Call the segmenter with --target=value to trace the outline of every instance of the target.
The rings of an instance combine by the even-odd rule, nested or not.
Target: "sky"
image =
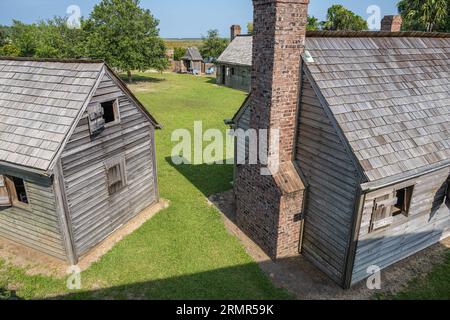
[[[241,24],[245,31],[248,22],[252,21],[252,0],[141,0],[141,6],[150,9],[153,15],[160,20],[160,33],[163,38],[200,38],[210,29],[218,29],[223,37],[229,36],[229,29],[232,24]],[[78,6],[81,10],[81,15],[87,17],[96,3],[101,2],[98,0],[0,0],[0,24],[10,25],[14,19],[29,23],[58,16],[70,16],[66,10],[72,5]],[[366,12],[370,6],[375,5],[379,7],[381,16],[394,14],[398,13],[396,6],[399,0],[310,0],[309,14],[315,16],[321,20],[325,20],[327,9],[334,4],[341,4],[368,20],[371,14]]]

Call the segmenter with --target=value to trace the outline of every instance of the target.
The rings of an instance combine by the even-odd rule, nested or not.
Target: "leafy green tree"
[[[203,38],[203,44],[200,51],[204,59],[210,58],[214,63],[217,59],[223,52],[227,47],[229,43],[228,39],[220,38],[218,30],[209,30],[207,36]]]
[[[0,24],[0,47],[5,45],[9,42],[9,38],[10,28],[6,26],[1,26]]]
[[[327,21],[323,22],[322,25],[325,30],[351,30],[356,31],[367,30],[368,26],[367,21],[360,16],[340,5],[334,5],[328,9],[327,16]]]
[[[15,46],[12,44],[6,44],[0,47],[0,56],[17,57],[19,57],[21,54],[20,49]]]
[[[320,24],[319,20],[316,17],[312,16],[308,16],[307,25],[307,30],[311,31],[320,29]]]
[[[405,30],[416,31],[439,31],[450,32],[450,0],[401,0],[398,4],[399,12],[402,16],[403,20],[403,27]]]
[[[152,16],[151,12],[140,7],[140,0],[103,0],[94,7],[93,11],[83,27],[88,34],[87,47],[88,55],[93,58],[97,58],[102,59],[112,66],[127,72],[128,80],[132,82],[132,70],[144,71],[153,68],[161,71],[168,67],[168,60],[166,56],[166,48],[164,42],[159,36],[159,21]]]
[[[253,22],[249,22],[247,25],[247,33],[249,34],[253,34],[254,32],[254,26]]]
[[[178,48],[174,48],[174,58],[173,56],[174,61],[181,61],[182,57],[186,54],[186,50],[185,48],[177,47]]]
[[[35,57],[36,51],[38,44],[38,36],[37,28],[36,24],[25,24],[17,20],[13,20],[13,24],[10,31],[10,38],[13,44],[20,50],[21,56],[28,57]]]

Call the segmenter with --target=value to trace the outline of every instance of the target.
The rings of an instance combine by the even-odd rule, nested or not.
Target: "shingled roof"
[[[198,48],[196,47],[190,47],[186,49],[186,53],[185,54],[182,58],[182,60],[197,61],[203,61],[203,58]]]
[[[368,32],[335,33],[329,32],[308,33],[306,49],[313,58],[313,62],[305,62],[307,75],[325,107],[331,111],[331,115],[345,138],[347,143],[359,161],[368,181],[372,181],[418,173],[450,163],[450,34],[414,33],[400,33],[392,34]]]
[[[89,101],[98,84],[103,71],[106,66],[102,61],[63,61],[14,59],[0,58],[0,164],[10,164],[45,172],[50,170],[51,166],[72,126],[76,125],[76,120]]]
[[[217,63],[234,65],[251,66],[252,64],[252,45],[253,37],[246,35],[240,35],[235,38],[225,50],[218,59]]]

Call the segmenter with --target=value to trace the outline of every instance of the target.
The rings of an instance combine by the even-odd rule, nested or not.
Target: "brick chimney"
[[[279,150],[275,145],[269,144],[268,149],[269,154],[279,153],[279,170],[268,176],[260,175],[263,164],[238,166],[235,184],[237,219],[238,226],[251,238],[273,259],[298,255],[302,222],[300,216],[303,204],[304,186],[293,162],[298,102],[300,92],[301,56],[304,52],[308,5],[310,0],[253,0],[254,11],[253,60],[251,102],[251,128],[258,129],[279,130]]]
[[[386,16],[382,19],[381,26],[381,31],[388,32],[399,32],[401,31],[402,23],[402,17],[399,15],[388,15],[390,16]]]
[[[231,41],[232,41],[237,37],[235,36],[239,36],[241,33],[241,26],[239,25],[232,25],[231,28]]]

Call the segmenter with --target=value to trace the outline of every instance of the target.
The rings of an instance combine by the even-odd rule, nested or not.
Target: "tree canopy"
[[[176,47],[178,48],[174,48],[174,58],[173,56],[174,61],[181,61],[182,57],[186,54],[186,48]]]
[[[367,30],[368,26],[367,21],[360,16],[340,5],[333,5],[328,9],[327,16],[327,21],[323,22],[322,25],[323,29],[328,30],[349,30],[358,31]]]
[[[249,22],[248,24],[247,22],[247,33],[250,34],[250,35],[254,33],[254,26],[253,22]]]
[[[403,19],[403,27],[405,30],[416,31],[435,31],[450,32],[450,0],[401,0],[398,5],[399,11]]]
[[[311,31],[320,29],[320,24],[319,20],[316,17],[312,16],[308,16],[307,25],[307,30]]]
[[[229,42],[228,40],[220,37],[218,30],[209,30],[206,37],[203,37],[203,44],[200,50],[203,58],[208,59],[209,57],[214,63],[217,59],[227,47]]]
[[[112,66],[127,72],[129,81],[131,81],[131,70],[138,70],[143,71],[152,68],[162,71],[168,66],[168,60],[166,56],[166,49],[163,40],[159,37],[158,20],[153,17],[150,11],[144,9],[139,6],[140,0],[103,0],[94,7],[89,19],[85,23],[84,28],[88,35],[87,42],[87,49],[90,57],[103,59]]]

